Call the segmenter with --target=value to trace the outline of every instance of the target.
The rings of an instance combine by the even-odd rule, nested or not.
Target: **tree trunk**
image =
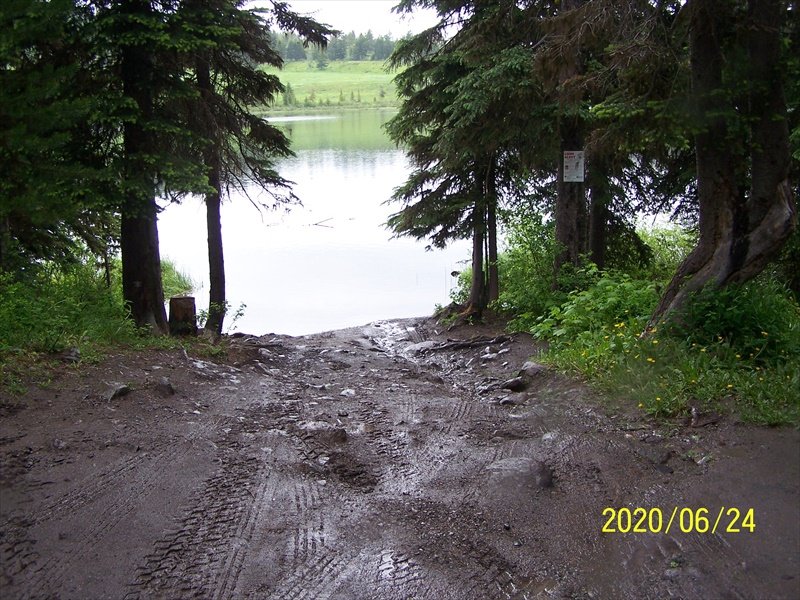
[[[568,263],[579,266],[581,255],[586,251],[586,214],[585,185],[581,182],[564,182],[564,167],[563,152],[570,150],[582,150],[583,144],[582,125],[577,117],[563,119],[560,125],[561,133],[561,150],[559,158],[559,168],[557,188],[557,197],[555,209],[555,238],[560,251],[556,255],[554,267],[556,278],[562,266]]]
[[[554,261],[554,276],[553,289],[558,288],[558,276],[563,266],[569,263],[576,266],[580,264],[581,256],[586,250],[586,204],[584,183],[572,182],[564,182],[564,151],[579,151],[583,149],[584,137],[584,121],[577,113],[583,97],[576,86],[565,85],[582,72],[580,46],[577,45],[561,57],[558,69],[559,97],[562,113],[558,124],[561,143],[558,164],[557,199],[554,212],[555,226],[555,239],[558,249]],[[565,14],[580,8],[587,0],[562,0],[559,12]],[[565,35],[571,35],[570,31],[564,31]]]
[[[683,305],[691,293],[709,285],[721,287],[734,282],[744,282],[758,275],[782,247],[795,227],[796,211],[788,180],[789,158],[788,131],[780,65],[780,33],[784,10],[778,0],[750,0],[747,26],[751,71],[751,93],[750,118],[752,138],[749,194],[744,193],[735,176],[747,170],[746,159],[732,151],[724,114],[732,110],[721,95],[723,56],[719,41],[725,11],[713,0],[692,0],[690,47],[693,97],[698,114],[705,126],[696,136],[697,185],[700,214],[698,245],[679,268],[650,320],[653,325]]]
[[[472,281],[468,305],[465,315],[480,318],[485,307],[486,292],[484,266],[485,209],[483,201],[477,201],[473,209],[473,239],[472,262]]]
[[[149,328],[152,333],[169,333],[163,291],[157,225],[157,208],[153,199],[145,209],[132,216],[123,212],[121,223],[121,241],[123,297],[137,326]]]
[[[8,252],[10,244],[10,229],[8,216],[0,214],[0,274],[5,270],[8,259]]]
[[[221,191],[220,158],[216,145],[212,142],[204,150],[204,159],[208,172],[208,183],[214,190],[205,196],[208,243],[209,271],[210,290],[208,316],[204,328],[217,335],[221,335],[226,311],[226,292],[224,259],[221,220]],[[210,76],[209,62],[205,56],[197,59],[197,78],[201,96],[208,103],[213,92]],[[208,130],[214,127],[212,123],[204,123],[200,125]],[[214,138],[213,132],[209,137]]]
[[[123,297],[137,326],[147,327],[154,333],[168,333],[168,326],[163,294],[157,223],[158,208],[155,199],[154,172],[147,154],[154,152],[154,142],[146,127],[153,117],[153,64],[150,50],[144,45],[130,43],[122,48],[121,75],[124,95],[134,101],[138,109],[136,117],[125,122],[123,131],[125,162],[125,194],[121,208],[121,238]],[[133,0],[120,4],[126,12],[136,17],[150,12],[149,3],[143,0]]]
[[[208,318],[205,325],[205,329],[218,335],[222,332],[224,318],[226,313],[226,298],[225,273],[220,211],[221,205],[221,196],[218,190],[217,192],[206,196],[206,209],[208,238],[209,275],[210,285]],[[219,187],[219,176],[217,171],[216,176],[211,179],[210,184]],[[212,180],[216,178],[216,185]]]
[[[590,189],[590,207],[588,221],[588,248],[591,261],[601,270],[605,268],[609,214],[609,208],[611,201],[611,196],[609,188],[609,164],[601,156],[597,155],[591,157],[589,164],[588,184]]]
[[[497,232],[497,209],[498,201],[496,175],[496,162],[494,158],[488,172],[486,201],[487,203],[487,225],[488,247],[487,255],[488,263],[488,284],[487,297],[488,303],[499,300],[499,286]]]

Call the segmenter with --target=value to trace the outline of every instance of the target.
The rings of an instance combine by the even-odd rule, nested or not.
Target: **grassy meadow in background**
[[[361,108],[372,107],[397,107],[398,102],[393,81],[394,73],[387,72],[383,62],[375,61],[332,61],[323,69],[319,69],[315,64],[304,61],[286,62],[283,69],[265,69],[269,73],[276,74],[287,89],[287,94],[281,95],[267,112],[273,114],[279,112],[306,112],[310,108],[324,109],[334,107]]]

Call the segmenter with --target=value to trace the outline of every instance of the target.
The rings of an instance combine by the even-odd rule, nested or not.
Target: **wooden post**
[[[169,309],[169,326],[171,335],[179,336],[182,335],[197,335],[196,309],[195,298],[186,296],[187,297],[176,297],[170,298]]]

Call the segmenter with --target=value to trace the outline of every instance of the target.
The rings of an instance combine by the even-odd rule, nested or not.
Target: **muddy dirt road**
[[[409,319],[297,338],[270,336],[235,339],[226,364],[191,358],[176,351],[117,355],[98,365],[61,369],[46,389],[33,389],[23,398],[0,397],[0,588],[1,598],[146,598],[357,599],[616,598],[791,599],[800,597],[800,434],[794,429],[758,429],[728,420],[657,425],[630,411],[611,410],[579,382],[536,367],[504,389],[535,349],[527,336],[500,337],[491,343],[458,344],[446,339],[497,338],[497,332],[467,328],[444,334],[430,321]],[[639,527],[660,533],[603,533],[604,509],[626,507],[638,522],[637,506],[649,510]],[[625,510],[609,526],[628,530]],[[702,508],[708,509],[708,533],[703,530]],[[678,519],[664,532],[675,507]],[[753,532],[744,518],[752,508]]]

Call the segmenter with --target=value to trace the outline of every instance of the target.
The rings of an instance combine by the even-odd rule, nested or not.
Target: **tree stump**
[[[185,296],[187,297],[176,297],[170,298],[169,309],[169,324],[170,334],[176,336],[197,335],[196,305],[194,297]]]

